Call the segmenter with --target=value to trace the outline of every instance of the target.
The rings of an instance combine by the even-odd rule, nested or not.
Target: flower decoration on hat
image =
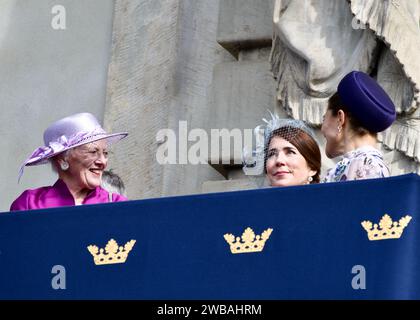
[[[49,159],[65,151],[78,146],[99,140],[106,139],[109,145],[124,138],[129,134],[127,132],[111,133],[106,133],[97,120],[91,113],[79,113],[59,120],[50,125],[44,132],[44,141],[45,145],[41,146],[34,150],[30,157],[26,159],[20,168],[19,173],[18,182],[23,174],[25,166],[41,165],[47,163]]]

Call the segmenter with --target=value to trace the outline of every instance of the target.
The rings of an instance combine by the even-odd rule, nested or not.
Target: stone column
[[[269,112],[276,112],[280,115],[286,116],[285,112],[278,106],[276,96],[276,84],[270,69],[269,56],[272,44],[272,21],[274,4],[272,0],[225,0],[220,3],[217,39],[218,43],[236,59],[221,63],[215,66],[213,73],[213,82],[210,109],[214,110],[209,120],[209,128],[226,128],[230,130],[237,128],[241,130],[254,128],[262,122],[262,118],[269,118]],[[208,181],[203,186],[203,192],[233,190],[257,187],[255,179],[247,177],[243,174],[241,165],[225,165],[217,163],[239,163],[241,159],[241,152],[234,153],[232,149],[230,158],[211,159],[215,168],[225,176],[225,181]]]
[[[211,111],[208,107],[208,93],[212,80],[212,73],[214,66],[222,61],[234,59],[215,41],[216,36],[219,6],[218,1],[198,0],[116,0],[114,22],[112,55],[109,71],[107,100],[104,123],[107,129],[112,131],[125,130],[130,133],[129,137],[114,147],[110,167],[124,179],[129,198],[133,199],[200,192],[203,181],[222,179],[221,175],[209,165],[160,165],[156,160],[156,153],[158,146],[156,135],[159,130],[169,128],[178,133],[178,121],[187,121],[189,130],[196,128],[204,128]]]

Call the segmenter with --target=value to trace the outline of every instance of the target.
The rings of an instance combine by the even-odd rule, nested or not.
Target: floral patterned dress
[[[358,180],[365,179],[389,177],[390,173],[389,169],[385,163],[381,152],[375,148],[370,146],[366,146],[351,151],[345,154],[342,159],[333,168],[328,171],[326,175],[322,180],[322,182],[335,182],[351,180]]]

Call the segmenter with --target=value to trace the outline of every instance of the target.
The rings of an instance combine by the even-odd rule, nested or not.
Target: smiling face
[[[101,140],[83,145],[70,150],[66,159],[69,165],[69,169],[63,172],[72,180],[72,184],[79,187],[81,189],[93,189],[101,185],[102,172],[106,169],[108,158],[107,144],[106,140]]]
[[[306,160],[294,145],[283,138],[275,135],[271,140],[268,149],[267,154],[266,167],[267,177],[269,180],[271,186],[287,186],[307,184],[309,176],[313,177],[316,173],[316,171],[310,169]]]

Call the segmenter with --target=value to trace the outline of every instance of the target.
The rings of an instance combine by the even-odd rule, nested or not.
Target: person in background
[[[377,149],[377,133],[385,130],[393,123],[396,118],[395,106],[389,96],[375,80],[365,73],[353,70],[340,81],[337,92],[329,99],[327,111],[324,117],[321,130],[326,140],[326,155],[330,158],[342,157],[334,167],[328,171],[322,182],[331,182],[389,177],[390,173],[388,168],[384,161],[382,153]]]
[[[10,211],[39,209],[56,207],[124,201],[128,199],[117,193],[111,193],[101,187],[101,180],[108,163],[108,149],[110,145],[126,137],[129,133],[123,132],[110,134],[105,132],[92,114],[88,113],[78,113],[59,120],[50,125],[44,132],[44,146],[37,148],[21,167],[18,179],[22,176],[24,167],[49,163],[58,176],[57,182],[53,185],[25,191],[12,203]]]
[[[122,179],[116,174],[112,170],[104,170],[102,174],[102,180],[101,187],[111,193],[117,193],[126,196],[125,189],[125,187]]]

